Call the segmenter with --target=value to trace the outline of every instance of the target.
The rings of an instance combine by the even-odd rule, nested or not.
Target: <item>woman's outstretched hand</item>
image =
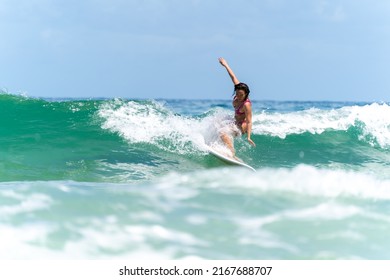
[[[223,58],[221,56],[219,59],[220,64],[225,67],[228,65],[227,61]]]

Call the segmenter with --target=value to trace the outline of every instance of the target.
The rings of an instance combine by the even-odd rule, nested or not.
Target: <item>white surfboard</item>
[[[206,145],[207,149],[208,149],[209,153],[215,156],[221,160],[230,164],[245,167],[255,172],[257,171],[254,168],[247,164],[237,158],[234,158],[230,155],[221,149],[218,149],[218,147],[213,147]]]

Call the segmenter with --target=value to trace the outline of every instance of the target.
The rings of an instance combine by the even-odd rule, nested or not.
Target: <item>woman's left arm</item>
[[[256,146],[252,139],[251,141],[252,123],[252,111],[250,103],[246,103],[244,107],[245,107],[245,114],[247,126],[247,137],[248,141],[251,145]]]

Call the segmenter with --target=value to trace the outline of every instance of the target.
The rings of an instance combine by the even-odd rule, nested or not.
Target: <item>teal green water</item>
[[[75,259],[150,258],[173,259],[192,258],[215,259],[388,259],[390,246],[387,236],[390,229],[390,106],[384,103],[289,102],[253,101],[253,139],[258,146],[252,147],[242,138],[235,139],[236,154],[255,168],[257,173],[227,165],[207,153],[203,143],[218,140],[217,124],[232,114],[230,100],[48,100],[5,94],[0,94],[0,247],[0,258],[27,259],[44,258]]]

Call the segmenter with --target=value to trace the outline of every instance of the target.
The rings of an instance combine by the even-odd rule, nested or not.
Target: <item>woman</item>
[[[248,97],[250,92],[249,87],[245,83],[241,83],[237,78],[225,59],[223,58],[219,58],[220,63],[227,71],[234,85],[234,89],[235,95],[232,103],[235,110],[235,124],[239,130],[243,134],[247,134],[247,139],[250,144],[255,146],[255,143],[251,140],[252,124],[252,108],[251,103]],[[234,147],[232,138],[226,133],[222,133],[221,138],[223,141],[232,152],[233,157],[235,157]]]

